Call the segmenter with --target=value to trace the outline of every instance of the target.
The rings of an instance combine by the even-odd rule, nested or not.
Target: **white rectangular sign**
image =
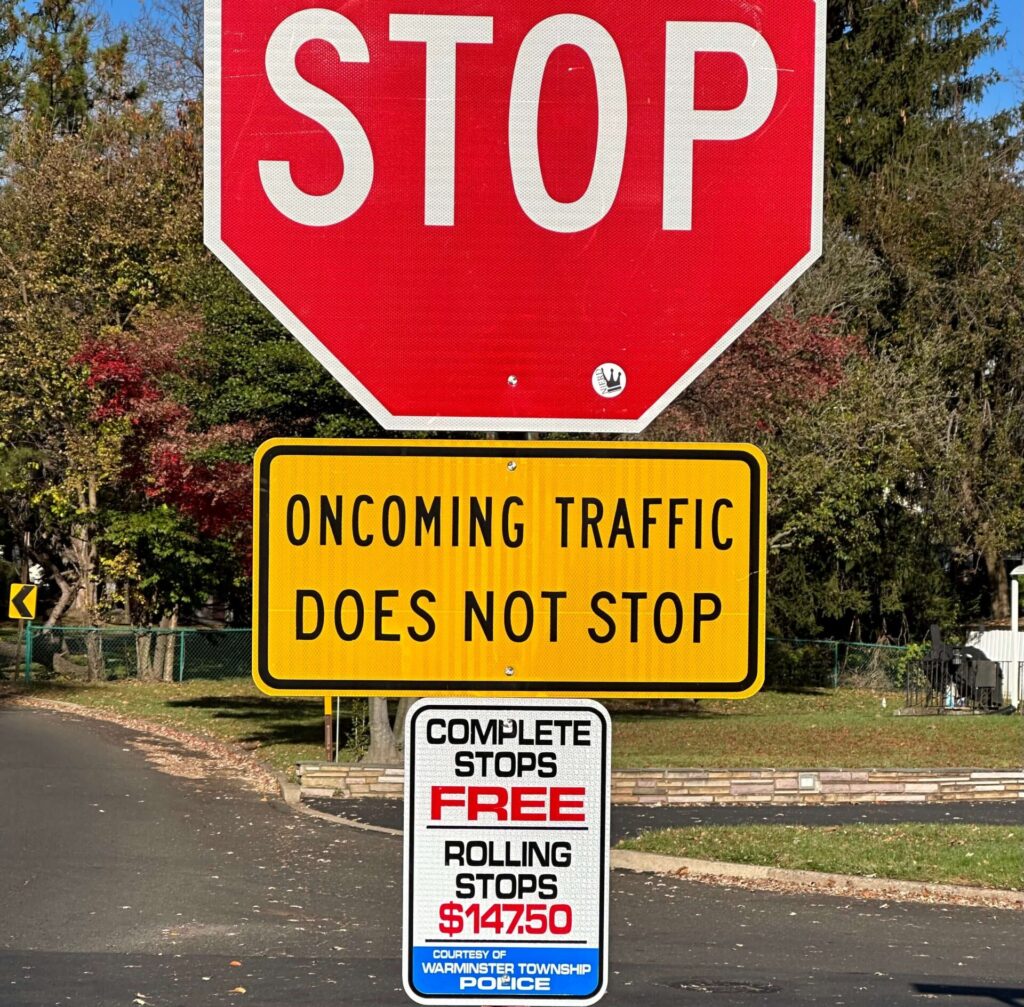
[[[409,996],[419,1004],[463,1004],[490,1007],[512,1003],[532,1005],[595,1004],[606,990],[609,873],[610,721],[604,708],[592,701],[425,699],[414,705],[406,721],[405,876],[403,983]]]

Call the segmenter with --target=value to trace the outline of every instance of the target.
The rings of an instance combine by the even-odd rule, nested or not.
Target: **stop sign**
[[[492,6],[481,0],[319,0],[213,0],[207,3],[206,239],[209,247],[385,428],[624,432],[642,430],[820,255],[823,136],[825,0],[649,0],[638,8],[607,0],[525,0]]]

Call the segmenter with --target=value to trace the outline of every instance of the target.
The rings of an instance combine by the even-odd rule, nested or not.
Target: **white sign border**
[[[811,250],[712,347],[638,419],[427,416],[393,415],[324,345],[226,243],[221,236],[221,87],[222,0],[205,0],[204,107],[204,238],[206,246],[386,431],[446,431],[588,433],[640,433],[692,383],[819,259],[822,253],[826,76],[825,71],[827,15],[827,0],[811,0],[816,6],[814,140],[813,144]]]
[[[437,1007],[454,1002],[467,1007],[496,1007],[500,1004],[521,1004],[525,1007],[589,1007],[599,1002],[607,993],[609,977],[609,908],[611,885],[610,865],[611,757],[611,719],[605,707],[596,701],[584,699],[557,700],[537,699],[487,699],[438,697],[421,699],[410,707],[406,717],[404,743],[405,777],[403,848],[403,917],[402,982],[405,993],[413,1001],[426,1007]],[[412,988],[410,973],[412,965],[412,878],[414,846],[413,823],[415,802],[412,790],[414,778],[414,731],[416,718],[427,709],[527,709],[588,710],[596,715],[604,730],[602,749],[602,779],[603,783],[601,851],[602,855],[600,911],[601,916],[600,985],[595,994],[587,998],[567,997],[539,999],[533,994],[511,995],[493,993],[483,997],[459,997],[448,994],[425,998]]]

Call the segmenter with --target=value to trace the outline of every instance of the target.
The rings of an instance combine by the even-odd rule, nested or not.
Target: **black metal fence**
[[[1014,668],[1009,660],[1001,662],[957,656],[947,658],[928,656],[920,660],[906,684],[906,703],[907,707],[930,708],[945,712],[966,711],[988,712],[1008,709],[1015,705],[1021,693],[1021,684],[1024,673],[1024,661]]]
[[[25,679],[57,677],[99,681],[133,678],[144,681],[173,681],[243,679],[251,676],[251,629],[103,627],[44,627],[27,623],[20,654],[8,640],[0,651],[0,672],[23,675]],[[766,653],[766,681],[769,688],[852,688],[904,694],[907,706],[945,710],[1001,708],[1021,692],[1024,662],[1012,670],[1007,662],[941,660],[929,655],[925,648],[828,640],[768,638]]]

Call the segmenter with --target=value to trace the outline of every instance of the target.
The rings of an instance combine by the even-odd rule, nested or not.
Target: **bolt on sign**
[[[280,440],[266,443],[256,456],[254,677],[261,690],[277,695],[439,695],[746,698],[759,690],[763,680],[765,576],[766,476],[763,456],[751,446],[624,443]]]
[[[403,980],[407,994],[418,1003],[473,1004],[488,1007],[517,1002],[533,1005],[593,1004],[603,996],[607,982],[610,776],[610,722],[602,706],[588,701],[458,700],[422,700],[413,707],[406,721],[405,879]]]
[[[821,248],[826,0],[649,0],[641,8],[605,0],[529,0],[497,6],[473,0],[421,4],[415,13],[385,2],[206,0],[206,241],[210,248],[386,429],[641,431],[818,258]]]

